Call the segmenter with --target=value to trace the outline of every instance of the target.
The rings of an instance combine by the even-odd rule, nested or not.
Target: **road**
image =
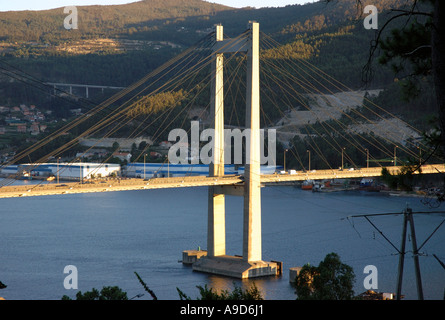
[[[22,197],[52,195],[105,192],[168,188],[234,185],[242,185],[244,182],[244,177],[239,175],[228,175],[220,177],[194,176],[180,177],[158,178],[149,179],[145,180],[141,179],[114,179],[99,181],[92,181],[85,183],[72,182],[56,184],[57,183],[45,183],[33,185],[5,186],[0,188],[0,198]],[[364,168],[357,170],[313,170],[309,172],[295,171],[294,175],[289,173],[281,174],[261,175],[261,183],[275,183],[275,184],[312,180],[344,179],[357,178],[369,178],[381,176],[381,167],[373,167],[371,168]],[[421,168],[422,174],[435,174],[445,172],[445,165],[441,164],[425,165]],[[397,173],[402,167],[387,167],[389,171],[393,174]]]

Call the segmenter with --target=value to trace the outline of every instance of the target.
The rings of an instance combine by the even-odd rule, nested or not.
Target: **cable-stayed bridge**
[[[128,125],[132,125],[127,138],[135,138],[148,128],[152,128],[153,141],[159,141],[172,126],[187,127],[185,114],[207,98],[209,113],[207,126],[213,130],[211,141],[212,158],[208,176],[197,176],[144,179],[118,179],[97,183],[67,183],[52,185],[12,186],[7,184],[15,179],[6,179],[0,190],[0,198],[166,188],[191,187],[209,187],[207,256],[198,260],[194,265],[194,270],[243,278],[276,275],[280,267],[278,262],[262,261],[261,232],[261,188],[266,184],[313,180],[372,177],[381,176],[382,166],[347,171],[343,162],[345,157],[355,169],[359,167],[338,139],[346,141],[360,153],[372,158],[374,153],[394,159],[394,164],[387,169],[395,175],[403,167],[397,166],[396,151],[403,152],[422,163],[413,173],[423,173],[432,174],[444,172],[444,165],[431,163],[423,164],[419,151],[424,151],[423,158],[432,158],[426,156],[431,148],[409,138],[405,144],[393,143],[391,133],[381,137],[374,135],[353,135],[346,124],[361,124],[365,121],[373,123],[380,121],[384,122],[394,116],[370,101],[357,101],[367,112],[338,110],[344,119],[333,117],[331,122],[319,122],[314,114],[314,121],[305,127],[307,140],[313,153],[326,163],[325,169],[309,170],[303,163],[301,154],[294,154],[304,170],[288,174],[261,175],[261,140],[260,127],[273,127],[274,122],[271,118],[270,105],[276,106],[276,111],[286,118],[286,110],[295,106],[312,111],[305,93],[316,92],[320,94],[349,89],[303,59],[295,59],[287,52],[271,51],[276,42],[268,36],[259,32],[259,23],[251,22],[247,30],[235,38],[225,38],[222,26],[216,26],[213,33],[137,82],[98,105],[94,106],[86,113],[15,156],[14,161],[23,161],[52,141],[85,124],[92,117],[98,120],[74,138],[31,164],[36,167],[60,156],[77,145],[81,139],[92,136],[111,137]],[[244,197],[243,216],[243,252],[241,257],[227,256],[225,242],[225,195],[236,195]],[[225,147],[224,128],[236,118],[238,126],[250,130],[245,142],[246,159],[244,175],[224,175]],[[336,163],[331,163],[326,155],[330,149],[341,154],[341,167]],[[269,47],[260,49],[260,36]],[[325,111],[331,114],[337,106],[332,106]],[[228,115],[225,111],[230,104],[232,107]],[[138,156],[143,157],[149,145]],[[241,104],[244,114],[237,112]]]

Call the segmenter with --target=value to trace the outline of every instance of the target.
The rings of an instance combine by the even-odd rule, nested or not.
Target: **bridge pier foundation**
[[[254,261],[245,261],[242,257],[224,255],[222,256],[208,257],[203,257],[197,260],[193,265],[193,270],[196,271],[220,275],[236,278],[244,279],[268,276],[274,276],[279,274],[279,264],[276,262]]]

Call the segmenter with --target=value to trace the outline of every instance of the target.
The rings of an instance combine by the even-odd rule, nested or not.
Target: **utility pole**
[[[400,254],[399,259],[398,275],[397,292],[396,294],[397,300],[401,300],[401,291],[403,275],[403,269],[405,253],[405,244],[406,240],[407,224],[410,223],[411,238],[413,254],[416,283],[418,299],[423,300],[424,299],[421,278],[420,267],[418,255],[419,255],[416,238],[414,223],[411,207],[404,210],[404,220],[403,225],[401,247],[399,253]]]
[[[344,152],[345,148],[344,146],[341,150],[341,161],[342,159],[341,167],[342,172],[344,169]]]
[[[419,147],[418,146],[419,152],[419,166],[423,165],[422,164],[422,149]]]
[[[394,166],[397,166],[397,158],[396,151],[398,147],[397,144],[394,148]]]
[[[59,161],[61,158],[62,157],[58,157],[57,160],[57,184],[59,184]]]
[[[445,223],[445,218],[418,248],[414,224],[413,214],[431,214],[431,212],[415,212],[413,213],[411,208],[407,207],[403,212],[403,225],[400,249],[396,247],[368,217],[373,216],[396,215],[401,214],[399,213],[370,214],[349,216],[348,218],[360,217],[364,217],[382,236],[399,254],[399,258],[397,282],[396,295],[397,300],[401,299],[402,284],[404,264],[404,260],[406,252],[405,250],[408,222],[410,225],[410,229],[414,264],[418,299],[423,300],[424,298],[421,277],[419,258],[419,253],[421,249],[441,226]],[[440,261],[439,262],[445,269],[445,265]],[[445,213],[444,211],[434,213]]]
[[[146,158],[147,154],[144,154],[144,181],[146,178]]]
[[[419,301],[424,299],[421,278],[419,259],[419,255],[416,238],[414,223],[412,212],[411,208],[407,208],[408,216],[410,224],[411,230],[411,239],[413,252],[414,258],[413,256],[416,278],[416,284],[418,297]]]
[[[308,160],[308,171],[311,171],[311,154],[310,150],[307,150],[308,156],[309,157]]]
[[[289,149],[285,149],[284,152],[284,171],[286,171],[286,154],[288,150]]]
[[[401,300],[401,292],[403,276],[404,261],[405,253],[406,233],[407,229],[407,225],[408,221],[406,213],[404,213],[404,218],[402,231],[401,246],[399,252],[398,276],[397,285],[396,298],[397,300]]]
[[[367,156],[367,161],[366,159],[367,167],[368,169],[369,167],[369,151],[367,148],[365,149]]]

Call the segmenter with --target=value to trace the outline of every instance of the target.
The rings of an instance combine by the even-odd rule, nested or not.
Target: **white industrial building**
[[[121,172],[121,168],[119,164],[97,163],[85,163],[82,162],[78,163],[54,163],[32,164],[20,164],[1,168],[1,173],[3,177],[14,175],[18,178],[39,178],[44,179],[50,177],[57,177],[61,180],[78,181],[99,177],[120,176]]]

